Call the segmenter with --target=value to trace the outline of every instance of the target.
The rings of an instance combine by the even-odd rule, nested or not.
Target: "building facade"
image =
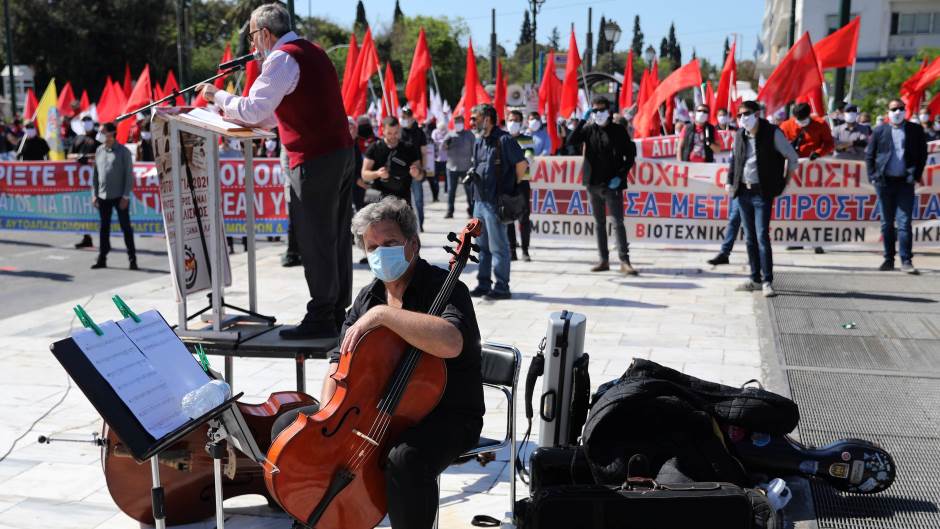
[[[912,57],[925,47],[940,47],[940,0],[851,0],[850,19],[861,16],[859,40],[857,70],[862,71],[874,69],[880,62],[892,60],[896,57]],[[807,30],[814,43],[839,28],[839,10],[841,0],[767,0],[757,51],[758,70],[765,74],[773,69],[789,49],[789,32],[792,5],[795,1],[795,35],[797,39]]]

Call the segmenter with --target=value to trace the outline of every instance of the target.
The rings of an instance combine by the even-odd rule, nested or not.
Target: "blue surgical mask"
[[[392,246],[388,247],[379,247],[368,253],[368,260],[370,268],[374,275],[380,280],[384,282],[390,282],[399,279],[409,267],[410,263],[405,256],[404,246]]]

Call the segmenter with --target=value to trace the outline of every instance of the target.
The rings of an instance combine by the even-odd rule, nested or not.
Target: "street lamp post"
[[[537,70],[536,66],[537,54],[537,30],[536,19],[538,12],[543,4],[545,3],[545,0],[529,0],[530,8],[532,15],[532,61],[531,59],[532,67],[532,84],[534,87],[537,83]]]
[[[621,35],[621,29],[617,23],[613,21],[610,21],[605,24],[603,29],[605,37],[610,47],[610,63],[611,73],[615,72],[614,59],[614,48]]]

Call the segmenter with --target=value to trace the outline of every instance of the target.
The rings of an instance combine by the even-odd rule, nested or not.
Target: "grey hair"
[[[290,16],[286,8],[279,3],[270,3],[259,6],[252,12],[251,17],[255,22],[257,29],[266,28],[275,36],[279,38],[291,30],[290,21]]]
[[[392,196],[387,196],[378,202],[367,205],[356,213],[351,222],[351,230],[357,244],[361,249],[366,250],[363,238],[366,230],[372,225],[385,220],[392,220],[398,225],[406,239],[410,240],[416,237],[418,233],[418,219],[413,209],[405,200]]]

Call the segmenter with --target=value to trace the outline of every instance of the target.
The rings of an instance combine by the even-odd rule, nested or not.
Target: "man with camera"
[[[392,115],[383,119],[383,139],[372,144],[365,152],[361,174],[363,180],[381,193],[382,197],[389,196],[395,196],[404,200],[411,205],[411,186],[412,180],[419,181],[423,178],[420,153],[412,144],[401,141],[401,129],[398,119]]]
[[[510,269],[510,247],[506,225],[520,219],[526,206],[525,198],[518,194],[515,184],[524,177],[528,164],[518,142],[508,133],[497,126],[498,120],[495,108],[487,103],[472,108],[476,129],[480,134],[474,146],[470,171],[467,176],[474,186],[474,217],[483,221],[484,229],[478,241],[479,248],[478,286],[471,292],[472,296],[492,300],[509,299],[511,295],[509,287]],[[495,272],[495,286],[491,278],[491,272]]]

